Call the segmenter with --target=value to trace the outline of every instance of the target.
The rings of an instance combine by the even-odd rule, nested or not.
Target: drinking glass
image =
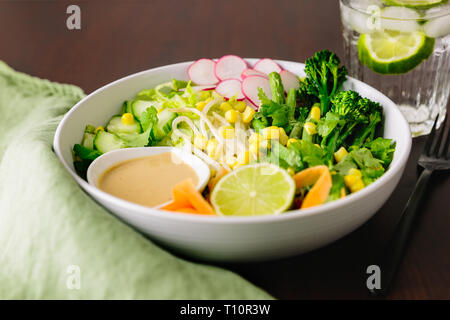
[[[450,89],[450,1],[431,0],[427,1],[413,0],[340,0],[340,8],[343,32],[345,55],[345,63],[351,76],[365,82],[381,91],[393,100],[398,106],[409,123],[413,136],[429,134],[435,118],[439,115],[438,123],[442,123],[446,112]]]

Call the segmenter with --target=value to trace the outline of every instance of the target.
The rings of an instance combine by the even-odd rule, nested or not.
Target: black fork
[[[418,164],[423,170],[407,203],[403,211],[398,224],[391,238],[385,247],[384,254],[380,259],[381,285],[381,289],[369,289],[372,294],[379,295],[383,295],[387,293],[403,256],[407,244],[408,238],[417,210],[425,192],[427,184],[433,172],[439,170],[446,170],[450,169],[450,158],[448,153],[450,140],[450,132],[447,123],[447,113],[437,138],[436,137],[438,115],[434,124],[418,162]],[[442,141],[444,136],[445,131],[448,131],[444,142]]]

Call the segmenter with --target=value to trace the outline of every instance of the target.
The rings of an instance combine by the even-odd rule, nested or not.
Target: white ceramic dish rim
[[[58,158],[65,168],[79,184],[96,196],[110,203],[115,206],[132,209],[136,213],[159,216],[168,219],[178,220],[191,222],[195,221],[207,223],[234,224],[273,223],[271,222],[296,219],[306,216],[325,214],[337,208],[357,201],[367,196],[390,179],[392,179],[396,171],[401,169],[406,163],[410,152],[412,141],[408,123],[394,103],[390,99],[386,97],[392,104],[395,108],[399,120],[403,122],[404,127],[408,130],[407,134],[409,138],[405,143],[405,149],[404,153],[398,155],[399,159],[394,159],[387,171],[373,183],[356,193],[348,195],[344,198],[315,207],[312,207],[307,209],[287,211],[276,215],[271,215],[240,217],[229,217],[201,215],[186,213],[175,213],[159,209],[147,207],[132,203],[115,197],[93,186],[77,175],[75,171],[66,164],[63,157],[62,152],[59,147],[60,143],[60,133],[64,125],[70,118],[72,113],[91,96],[99,93],[119,83],[124,82],[131,78],[145,73],[151,70],[156,70],[163,69],[169,66],[186,65],[194,61],[187,61],[159,67],[135,73],[114,81],[96,90],[85,97],[67,112],[58,126],[54,138],[54,150]],[[352,77],[347,77],[362,86],[378,91],[372,87]],[[292,63],[292,61],[280,60],[275,60],[284,63]],[[254,58],[245,58],[245,60],[259,60]]]

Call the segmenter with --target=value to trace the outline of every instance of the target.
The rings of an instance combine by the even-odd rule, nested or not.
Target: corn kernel
[[[230,126],[223,126],[219,128],[219,133],[223,138],[227,139],[231,139],[233,138],[235,134],[235,130],[234,127]]]
[[[297,142],[298,140],[294,138],[289,138],[291,139],[288,139],[286,146],[287,144],[287,148],[288,147],[293,143]]]
[[[286,145],[289,138],[286,133],[284,129],[285,128],[279,127],[279,140],[281,144]]]
[[[205,100],[204,100],[206,103],[207,104],[211,102],[212,101],[214,100],[212,99],[214,98],[210,97],[208,98]]]
[[[346,149],[343,147],[341,147],[341,148],[337,150],[334,154],[335,161],[339,163],[348,153]]]
[[[102,126],[98,126],[94,131],[94,132],[96,135],[98,131],[104,131],[104,128]]]
[[[207,103],[205,101],[201,101],[201,102],[196,103],[196,105],[195,105],[198,110],[201,111],[203,110]]]
[[[237,101],[235,105],[234,104],[234,109],[240,112],[243,112],[245,110],[247,106],[245,102],[241,101]]]
[[[220,109],[224,112],[226,112],[232,109],[232,107],[230,103],[228,102],[223,102],[222,104],[221,102]]]
[[[199,134],[195,136],[194,141],[194,146],[202,150],[205,150],[206,147],[208,142],[207,138],[201,134]]]
[[[202,91],[201,90],[200,96],[202,100],[205,100],[211,97],[210,91],[206,90]]]
[[[246,106],[246,107],[242,114],[242,121],[245,123],[250,123],[252,121],[255,114],[255,110],[252,108],[248,106]]]
[[[132,113],[124,113],[121,118],[122,123],[126,125],[130,125],[134,123],[134,117]]]
[[[229,110],[225,112],[225,119],[230,123],[235,123],[237,121],[238,117],[238,112],[235,110]]]
[[[348,175],[352,175],[356,176],[360,178],[362,177],[362,174],[360,170],[355,168],[351,168],[350,170],[349,168]]]
[[[261,133],[264,138],[269,140],[274,139],[278,140],[280,135],[280,133],[279,128],[275,126],[270,126],[272,127],[267,127],[261,130]]]
[[[361,178],[355,175],[350,174],[345,176],[344,177],[344,181],[346,185],[350,190],[353,193],[358,191],[364,188],[365,187],[364,183]]]
[[[230,157],[226,157],[225,162],[230,168],[234,168],[238,163],[237,158],[234,156],[228,156]]]
[[[219,155],[218,145],[218,141],[217,140],[213,138],[214,139],[210,139],[207,143],[206,149],[208,156],[214,159],[217,159]]]
[[[321,115],[320,108],[316,106],[313,106],[310,113],[310,118],[316,121],[319,121]]]
[[[304,125],[304,127],[306,131],[309,135],[313,135],[317,133],[316,126],[314,123],[310,122],[306,122]]]
[[[237,160],[238,164],[243,165],[244,165],[248,164],[250,159],[250,155],[249,151],[244,151],[239,154]]]
[[[288,175],[294,176],[295,174],[295,170],[293,168],[289,167],[287,170],[287,172],[290,174]]]

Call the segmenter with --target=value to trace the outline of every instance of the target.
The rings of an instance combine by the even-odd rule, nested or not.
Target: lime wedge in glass
[[[413,69],[423,61],[428,58],[433,51],[434,43],[434,38],[427,37],[424,33],[419,31],[413,32],[404,32],[388,30],[374,32],[370,34],[361,34],[358,43],[358,53],[360,61],[374,71],[383,74],[400,74],[405,73]]]
[[[387,5],[402,6],[419,9],[427,9],[444,3],[448,1],[446,0],[384,0],[383,2]]]
[[[210,200],[217,214],[228,216],[243,216],[272,215],[281,213],[289,208],[293,200],[295,193],[295,184],[291,176],[283,169],[275,165],[269,164],[253,164],[244,166],[229,173],[222,178],[213,190]]]

